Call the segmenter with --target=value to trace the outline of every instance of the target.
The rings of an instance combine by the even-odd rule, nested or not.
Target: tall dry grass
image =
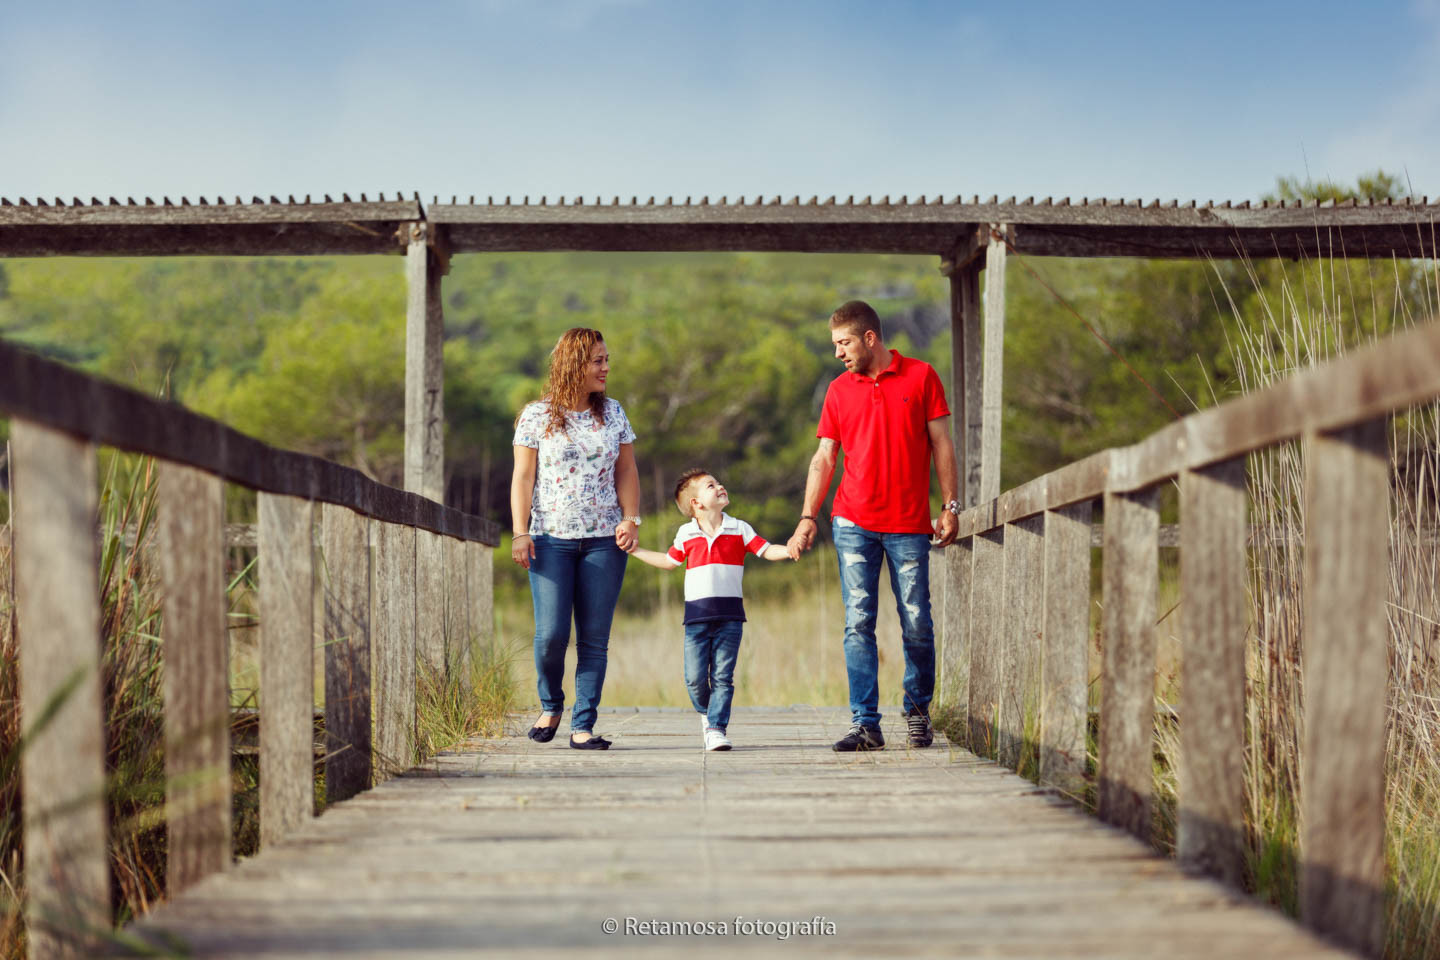
[[[1389,630],[1389,693],[1386,752],[1388,957],[1440,958],[1440,515],[1440,405],[1432,404],[1397,415],[1392,421],[1390,449],[1392,485],[1387,619]],[[1297,858],[1299,825],[1303,621],[1304,445],[1292,442],[1250,456],[1251,523],[1258,529],[1250,557],[1254,640],[1250,655],[1247,737],[1247,801],[1253,841],[1251,871],[1256,893],[1293,912],[1298,898]],[[1375,317],[1375,300],[1356,302],[1348,264],[1306,262],[1267,285],[1253,268],[1250,279],[1262,293],[1260,315],[1239,323],[1230,350],[1243,391],[1257,391],[1372,338],[1377,328],[1420,322],[1407,305],[1419,302],[1430,317],[1440,299],[1433,270],[1425,274],[1421,296],[1394,297],[1393,317]],[[1402,286],[1402,267],[1395,265],[1395,286]]]

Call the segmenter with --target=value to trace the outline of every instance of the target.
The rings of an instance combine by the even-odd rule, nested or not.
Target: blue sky
[[[430,195],[747,195],[1054,195],[1234,200],[1259,197],[1282,173],[1349,180],[1378,166],[1409,178],[1417,195],[1440,193],[1440,0],[1389,2],[1032,3],[611,0],[476,0],[445,3],[235,2],[0,2],[0,194],[7,196],[233,196],[412,191]]]

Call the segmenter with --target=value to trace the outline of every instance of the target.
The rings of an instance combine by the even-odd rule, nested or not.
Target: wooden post
[[[1006,249],[1004,237],[1008,235],[1008,226],[993,223],[990,229],[1000,237],[991,235],[986,248],[984,308],[984,341],[980,503],[998,497],[1000,490],[1000,463],[1003,392],[1002,388],[1005,305],[1005,281]]]
[[[445,662],[448,675],[459,676],[469,647],[470,629],[466,606],[466,569],[464,540],[447,536],[443,538],[444,564],[444,604]]]
[[[167,828],[167,885],[172,896],[229,865],[231,857],[231,812],[229,671],[222,479],[194,468],[161,461],[158,474],[158,511],[164,617],[163,669]]]
[[[1380,957],[1384,944],[1385,735],[1388,661],[1389,479],[1385,422],[1382,418],[1345,430],[1310,437],[1305,465],[1306,540],[1305,549],[1305,628],[1303,649],[1304,747],[1302,754],[1301,916],[1311,927],[1367,955]]]
[[[325,565],[325,671],[326,793],[328,803],[346,799],[370,787],[372,773],[370,609],[370,572],[367,518],[347,508],[327,503],[322,508],[322,546]]]
[[[1103,609],[1103,659],[1099,746],[1099,817],[1148,841],[1149,836],[1154,734],[1155,630],[1158,582],[1158,496],[1154,488],[1130,494],[1105,493],[1104,502]]]
[[[1180,862],[1238,887],[1243,882],[1246,835],[1244,820],[1245,642],[1249,616],[1247,586],[1247,498],[1244,456],[1204,469],[1181,473],[1181,646],[1182,650],[1178,849]]]
[[[378,760],[375,775],[377,780],[390,778],[414,766],[416,735],[416,531],[414,527],[388,523],[376,523],[377,540],[375,564],[374,625],[373,643],[375,662],[375,750]]]
[[[95,530],[98,486],[95,448],[80,439],[17,418],[11,421],[14,550],[19,656],[20,717],[29,741],[21,757],[26,919],[31,957],[89,957],[100,951],[93,933],[110,929],[109,879],[104,781],[105,733],[100,682],[100,608]],[[37,730],[37,720],[53,711],[49,721]]]
[[[941,553],[944,575],[938,702],[942,709],[967,710],[969,695],[969,636],[973,548],[973,537],[961,537]]]
[[[443,407],[443,312],[441,296],[441,269],[428,245],[428,224],[413,223],[409,225],[406,267],[407,291],[405,448],[405,489],[443,503],[444,412]]]
[[[444,536],[427,530],[416,530],[416,637],[417,659],[438,677],[444,677],[446,668],[445,625],[445,577]]]
[[[1004,596],[1002,644],[1003,674],[1001,715],[999,741],[999,761],[1006,766],[1018,769],[1022,756],[1026,719],[1038,716],[1041,657],[1041,636],[1044,624],[1044,571],[1043,516],[1005,524],[1004,536]]]
[[[1041,717],[1040,782],[1077,797],[1084,788],[1088,699],[1088,659],[1091,553],[1091,501],[1046,512],[1044,546],[1045,580],[1044,597],[1044,643]]]
[[[465,543],[468,566],[467,582],[471,593],[471,629],[478,642],[483,646],[488,646],[494,639],[493,548],[476,540]]]
[[[969,726],[971,751],[982,756],[994,756],[997,745],[996,719],[1001,706],[1002,652],[1000,647],[1003,610],[1004,527],[973,536],[973,575],[970,614]]]
[[[309,500],[260,492],[258,496],[258,555],[260,586],[260,808],[261,846],[276,844],[314,815],[314,506]]]
[[[950,278],[950,290],[952,366],[949,392],[952,440],[957,460],[960,488],[958,499],[967,508],[978,504],[981,492],[982,406],[982,373],[980,291],[980,264],[978,257],[959,266]]]

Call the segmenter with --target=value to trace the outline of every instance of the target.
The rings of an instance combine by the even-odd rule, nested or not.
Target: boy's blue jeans
[[[727,728],[733,700],[733,677],[743,632],[743,621],[731,620],[694,623],[685,625],[684,671],[686,683],[694,709],[707,715],[707,726],[723,730]]]
[[[897,601],[905,665],[903,681],[903,710],[918,708],[928,712],[935,683],[935,652],[928,577],[929,537],[924,534],[876,533],[838,517],[831,527],[837,553],[845,621],[844,647],[853,722],[872,727],[879,727],[878,654],[875,631],[881,563],[888,565],[891,587]]]
[[[592,733],[605,678],[611,625],[629,556],[617,546],[613,537],[569,539],[540,535],[534,537],[535,553],[529,571],[535,622],[534,653],[538,693],[543,711],[557,714],[564,709],[564,669],[572,616],[575,624],[577,659],[571,731]]]

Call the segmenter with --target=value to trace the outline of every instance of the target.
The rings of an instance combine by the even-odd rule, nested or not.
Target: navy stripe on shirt
[[[742,597],[707,597],[685,602],[684,624],[688,624],[700,622],[728,620],[733,621],[746,621]]]

